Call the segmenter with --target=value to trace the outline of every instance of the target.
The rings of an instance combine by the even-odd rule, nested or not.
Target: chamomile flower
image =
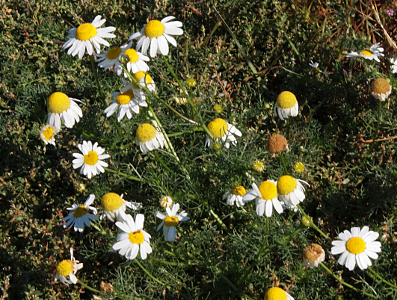
[[[59,263],[57,267],[56,272],[55,281],[59,280],[63,283],[67,285],[72,284],[76,284],[77,282],[77,277],[74,275],[78,272],[77,271],[83,268],[83,263],[78,263],[80,262],[76,260],[73,255],[73,248],[70,248],[70,252],[71,256],[70,260],[64,260]],[[66,278],[69,277],[69,279]]]
[[[392,64],[391,67],[392,73],[397,73],[397,59],[391,58],[389,59],[391,64]]]
[[[108,117],[115,113],[118,109],[118,117],[117,119],[119,123],[126,114],[128,119],[131,119],[132,117],[131,111],[137,114],[139,113],[139,106],[147,107],[146,99],[142,92],[139,90],[134,89],[130,89],[123,93],[116,92],[112,94],[113,98],[113,102],[106,108],[104,112],[107,118]]]
[[[94,202],[95,198],[95,194],[90,194],[88,198],[84,204],[80,205],[73,204],[71,208],[67,208],[67,210],[71,211],[67,217],[62,219],[67,222],[64,224],[64,228],[69,227],[69,230],[73,225],[75,231],[83,232],[85,226],[90,227],[90,219],[95,221],[99,218],[96,216],[97,212],[96,208],[89,206]],[[95,215],[88,213],[89,209],[93,211]]]
[[[139,126],[136,133],[136,142],[137,144],[140,148],[141,152],[145,154],[150,151],[155,150],[153,149],[163,148],[164,144],[164,138],[162,134],[157,131],[155,127],[150,124],[146,123],[144,123]]]
[[[312,244],[306,247],[303,252],[303,260],[306,267],[315,268],[313,267],[318,267],[319,264],[325,260],[325,252],[321,246],[315,243],[312,243]]]
[[[267,150],[271,153],[276,154],[281,152],[288,148],[288,143],[287,139],[283,136],[279,134],[274,134],[268,139]]]
[[[346,55],[346,57],[362,57],[369,60],[376,60],[377,62],[381,62],[380,61],[378,57],[380,56],[384,56],[384,54],[382,52],[385,50],[383,48],[379,47],[380,43],[378,43],[373,45],[368,49],[364,49],[358,52],[352,52]]]
[[[61,122],[64,123],[67,128],[73,128],[74,124],[78,122],[82,116],[82,111],[80,107],[75,102],[82,102],[79,100],[74,98],[70,98],[65,94],[61,92],[54,92],[49,98],[47,102],[48,116],[47,123],[54,126],[58,129],[61,129]]]
[[[130,73],[136,73],[140,71],[146,72],[149,70],[149,66],[147,65],[145,61],[150,61],[149,57],[146,56],[139,52],[138,53],[135,49],[129,48],[131,49],[126,50],[124,54],[128,56],[129,60],[126,65],[127,69]],[[127,77],[127,74],[125,74],[125,77]]]
[[[132,43],[128,43],[128,44],[118,47],[119,46],[114,47],[107,51],[105,51],[97,55],[98,59],[96,59],[96,62],[98,62],[98,66],[107,70],[113,67],[114,67],[113,71],[119,76],[121,75],[122,71],[121,63],[119,61],[119,57],[126,52],[126,50],[130,48]]]
[[[177,105],[186,105],[184,104],[188,103],[187,97],[186,99],[183,95],[179,95],[181,96],[173,96],[174,99]]]
[[[152,253],[152,249],[150,245],[150,240],[151,236],[147,232],[143,230],[144,222],[144,214],[137,214],[135,221],[131,215],[126,215],[124,222],[116,222],[116,226],[120,228],[124,232],[118,234],[117,238],[118,242],[117,242],[112,246],[112,250],[118,251],[120,255],[124,256],[128,259],[131,260],[136,258],[139,251],[142,260],[146,259],[148,254]]]
[[[226,203],[231,206],[233,206],[235,203],[237,207],[243,206],[244,205],[243,196],[247,195],[246,194],[246,189],[242,186],[236,186],[236,187],[231,190],[233,191],[228,191],[223,195],[223,199],[226,199]]]
[[[264,300],[294,300],[294,298],[290,296],[290,295],[280,288],[278,287],[272,287],[266,292]]]
[[[315,69],[316,71],[325,75],[328,75],[328,72],[320,70],[319,67],[319,63],[315,62],[314,63],[311,59],[311,63],[310,61],[309,66]]]
[[[296,162],[293,167],[293,168],[295,172],[300,174],[300,173],[304,172],[305,168],[305,165],[301,162]]]
[[[49,144],[51,144],[55,146],[55,136],[59,131],[59,129],[54,126],[50,124],[47,124],[41,128],[40,133],[40,137],[46,145]]]
[[[70,48],[67,53],[73,56],[78,55],[79,59],[82,58],[86,50],[89,55],[92,55],[94,52],[93,46],[98,54],[100,51],[100,44],[107,46],[110,44],[102,38],[112,38],[116,37],[112,32],[117,28],[113,27],[98,28],[105,23],[105,19],[101,20],[101,16],[99,15],[95,17],[92,23],[85,23],[81,25],[77,28],[73,28],[69,30],[68,36],[69,40],[63,45],[62,49]]]
[[[115,222],[116,220],[123,221],[126,217],[125,210],[126,212],[126,207],[136,210],[141,207],[141,203],[129,202],[123,199],[123,194],[119,195],[113,192],[109,192],[102,197],[101,201],[101,205],[104,211],[104,215],[100,218],[107,217],[110,221]]]
[[[209,147],[212,147],[214,143],[219,145],[220,144],[224,145],[226,148],[230,148],[230,142],[233,146],[237,144],[237,141],[234,135],[242,136],[242,134],[234,125],[227,123],[224,119],[218,118],[209,123],[207,126],[208,129],[211,133],[214,139],[208,136],[207,136],[206,140],[205,145]]]
[[[178,21],[168,22],[176,17],[168,16],[160,21],[156,20],[152,20],[145,25],[140,32],[135,33],[130,36],[129,40],[139,38],[136,48],[138,51],[142,46],[142,52],[145,56],[150,45],[150,56],[155,58],[156,54],[168,55],[169,49],[168,42],[172,44],[175,48],[177,45],[176,40],[170,35],[183,35],[183,30],[179,27],[182,27],[182,22]]]
[[[267,180],[258,185],[254,183],[252,185],[252,189],[243,197],[243,201],[247,202],[255,199],[256,205],[256,211],[258,216],[263,216],[264,213],[267,217],[271,217],[273,209],[274,208],[279,214],[283,213],[283,209],[281,204],[278,199],[277,186],[277,182],[272,180]]]
[[[279,94],[277,98],[276,103],[274,106],[274,114],[278,116],[283,120],[287,119],[292,116],[293,117],[297,116],[299,111],[298,108],[298,102],[294,94],[288,91],[283,91],[283,92]]]
[[[297,205],[305,199],[304,188],[302,183],[309,185],[308,183],[302,180],[293,178],[293,176],[285,175],[280,177],[277,183],[277,189],[279,200],[285,203],[286,206],[291,209],[296,209]]]
[[[93,146],[91,141],[83,141],[83,144],[78,144],[78,147],[83,154],[77,153],[72,153],[75,158],[72,163],[73,163],[73,168],[76,169],[81,167],[80,174],[86,175],[89,179],[93,176],[105,171],[103,167],[107,167],[109,165],[102,160],[109,158],[111,156],[108,154],[103,154],[106,149],[99,147],[97,141]]]
[[[372,265],[370,258],[375,259],[379,258],[377,253],[381,252],[381,244],[379,241],[375,241],[379,236],[378,232],[369,231],[369,226],[364,226],[360,231],[360,227],[353,227],[351,231],[346,230],[338,235],[339,239],[332,242],[333,247],[331,249],[331,253],[334,255],[343,254],[338,258],[338,263],[347,267],[350,271],[354,270],[356,263],[362,271]]]
[[[188,221],[190,219],[185,211],[183,211],[178,214],[177,213],[180,207],[179,204],[175,203],[177,204],[173,204],[171,208],[167,207],[166,209],[167,215],[164,214],[158,211],[156,212],[156,216],[162,220],[162,221],[158,227],[157,226],[157,231],[161,229],[163,227],[164,240],[167,241],[171,241],[171,242],[175,241],[176,235],[176,227],[179,223],[180,222]]]
[[[252,165],[252,169],[257,172],[260,173],[262,173],[265,169],[265,163],[261,160],[255,160]]]
[[[373,96],[380,101],[385,101],[391,93],[392,89],[391,86],[387,80],[383,78],[376,78],[371,84],[371,92],[372,96]]]
[[[162,206],[164,208],[171,207],[173,203],[173,198],[172,200],[171,196],[165,196],[161,198],[159,202],[160,202],[160,206]]]

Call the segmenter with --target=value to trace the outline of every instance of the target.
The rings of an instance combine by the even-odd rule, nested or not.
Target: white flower
[[[125,54],[129,56],[129,60],[126,65],[127,69],[130,73],[136,73],[140,71],[146,72],[149,70],[149,66],[147,65],[145,61],[150,61],[149,57],[146,56],[141,53],[136,51],[136,50],[131,48],[125,51]],[[127,74],[125,74],[125,77],[127,77]]]
[[[119,76],[121,75],[122,69],[121,64],[119,60],[120,55],[124,54],[126,50],[127,50],[131,47],[131,43],[118,47],[114,47],[107,51],[105,51],[95,56],[99,57],[94,61],[98,62],[98,66],[107,70],[111,68],[112,67],[114,67],[113,71]]]
[[[73,168],[75,169],[81,167],[80,174],[83,174],[89,178],[98,174],[105,171],[103,167],[107,167],[108,163],[101,161],[110,157],[110,154],[103,154],[106,149],[99,147],[97,141],[93,146],[91,141],[83,141],[83,144],[78,144],[78,147],[83,154],[77,153],[72,153],[75,158],[73,161]]]
[[[167,207],[166,209],[167,215],[164,214],[158,211],[156,212],[156,216],[162,220],[162,221],[158,227],[157,226],[157,231],[161,229],[162,226],[163,228],[164,240],[167,241],[171,241],[171,242],[175,241],[176,235],[176,226],[182,221],[187,221],[190,219],[185,211],[180,212],[182,213],[176,214],[179,209],[179,204],[173,204],[171,208]]]
[[[126,215],[126,219],[122,222],[116,222],[116,226],[125,232],[118,234],[117,238],[118,242],[117,242],[112,246],[112,250],[118,251],[120,255],[124,256],[128,259],[131,260],[136,258],[139,251],[142,260],[146,259],[148,254],[152,253],[152,249],[149,243],[151,237],[148,233],[143,230],[144,220],[144,215],[140,214],[137,214],[135,223],[132,215]]]
[[[297,116],[299,111],[298,108],[298,102],[294,94],[288,91],[284,91],[278,95],[275,106],[274,107],[274,114],[279,116],[281,120],[283,120],[287,119],[291,116],[293,117]]]
[[[173,199],[169,196],[165,196],[161,198],[159,202],[160,202],[160,206],[162,206],[164,208],[171,207],[173,203]]]
[[[71,259],[69,260],[64,260],[59,263],[57,267],[56,278],[55,276],[55,281],[59,280],[63,283],[67,285],[72,284],[76,284],[77,282],[77,277],[75,276],[76,272],[82,268],[83,268],[83,263],[78,264],[80,263],[73,256],[73,250],[74,249],[70,248]],[[67,276],[69,276],[69,279],[67,279]]]
[[[378,257],[377,253],[381,252],[381,244],[379,241],[375,241],[379,236],[378,232],[369,231],[369,226],[364,226],[360,231],[360,227],[353,227],[350,232],[346,230],[338,235],[339,240],[336,240],[332,242],[333,247],[331,249],[331,253],[334,255],[343,254],[338,258],[338,263],[347,267],[350,271],[354,270],[356,263],[362,271],[372,265],[370,258],[377,259]]]
[[[107,118],[108,117],[115,113],[118,109],[118,117],[117,119],[119,123],[126,114],[128,119],[132,118],[131,112],[138,114],[140,106],[147,107],[146,99],[141,90],[134,89],[130,89],[123,93],[119,92],[112,94],[113,98],[113,102],[106,108],[104,112]]]
[[[315,62],[314,63],[311,59],[311,63],[310,61],[309,66],[310,66],[315,69],[316,69],[316,71],[325,75],[328,75],[328,72],[327,71],[323,71],[319,69],[319,63]]]
[[[319,264],[325,260],[325,252],[321,246],[315,243],[312,243],[312,244],[306,247],[303,252],[303,260],[306,267],[315,268],[313,267],[318,267]]]
[[[302,183],[309,185],[308,183],[302,180],[293,178],[293,176],[285,175],[280,177],[277,183],[277,187],[278,197],[280,201],[284,202],[287,208],[295,210],[297,209],[297,205],[305,199],[304,188]]]
[[[47,146],[47,144],[51,144],[55,146],[55,136],[59,131],[59,129],[54,126],[50,124],[47,124],[41,128],[40,133],[40,137],[44,142]]]
[[[368,49],[364,49],[359,52],[360,53],[354,52],[352,52],[346,55],[346,57],[362,57],[366,59],[373,60],[373,59],[377,61],[377,62],[381,62],[380,61],[378,57],[380,56],[384,56],[384,54],[382,52],[385,50],[383,48],[379,47],[380,43],[378,43],[373,45]]]
[[[391,67],[392,73],[397,73],[397,59],[391,58],[389,59],[391,64],[392,64]]]
[[[61,120],[67,128],[73,128],[74,124],[78,122],[82,116],[82,111],[75,101],[82,102],[78,99],[70,98],[65,94],[61,92],[54,92],[49,98],[47,102],[48,116],[47,123],[54,126],[58,129],[61,129]]]
[[[82,58],[86,50],[89,55],[92,55],[94,53],[93,46],[98,54],[100,51],[100,44],[107,46],[110,44],[102,38],[112,38],[117,37],[111,33],[117,28],[113,27],[98,28],[105,23],[106,19],[101,20],[101,16],[99,15],[95,17],[92,23],[85,23],[81,25],[77,28],[73,28],[69,30],[68,36],[69,40],[63,45],[62,49],[66,49],[70,47],[67,53],[73,56],[78,55],[79,59]]]
[[[67,222],[64,224],[64,228],[69,227],[69,230],[73,225],[75,231],[83,232],[85,226],[90,227],[90,220],[94,220],[94,221],[98,220],[97,214],[97,210],[94,207],[90,206],[95,200],[95,195],[91,193],[83,205],[79,205],[73,204],[71,208],[66,209],[71,211],[68,216],[62,219]],[[93,211],[95,215],[90,214],[88,213],[89,209]]]
[[[124,88],[120,91],[123,93],[127,91],[128,90],[133,89],[134,91],[137,89],[141,89],[141,87],[145,87],[150,91],[155,93],[156,92],[155,88],[155,84],[152,78],[149,74],[142,71],[138,71],[140,72],[135,73],[132,75],[134,79],[137,83],[134,82],[130,83],[125,83],[125,84]]]
[[[278,287],[272,287],[266,292],[264,300],[293,300],[295,299],[286,292],[280,288]]]
[[[224,119],[218,118],[209,123],[207,126],[208,129],[211,133],[214,139],[208,136],[207,136],[205,144],[206,146],[211,147],[213,146],[219,149],[223,144],[226,148],[230,148],[230,142],[232,145],[236,145],[237,141],[234,135],[242,136],[242,134],[234,125],[227,123]]]
[[[168,55],[169,49],[168,42],[172,44],[175,48],[177,45],[176,40],[170,35],[183,35],[183,30],[179,27],[182,27],[182,23],[179,21],[168,22],[176,17],[168,16],[160,21],[156,20],[149,21],[140,31],[130,36],[129,40],[139,38],[136,48],[138,51],[142,46],[142,52],[145,56],[150,45],[150,56],[155,58],[156,54]]]
[[[101,216],[101,218],[106,217],[113,222],[117,220],[122,222],[126,217],[125,211],[127,206],[132,209],[136,210],[141,207],[141,203],[129,202],[123,199],[123,194],[119,195],[115,193],[111,192],[104,195],[101,200],[101,205],[104,211],[104,215]]]
[[[164,144],[164,139],[163,135],[156,130],[155,127],[150,124],[146,123],[144,123],[139,126],[136,133],[136,143],[140,148],[141,152],[145,154],[150,151],[160,148],[163,148]]]
[[[243,198],[246,194],[246,191],[244,187],[242,186],[236,186],[232,191],[228,191],[223,195],[223,199],[226,199],[226,203],[231,206],[233,206],[235,203],[237,207],[243,206],[244,205]]]

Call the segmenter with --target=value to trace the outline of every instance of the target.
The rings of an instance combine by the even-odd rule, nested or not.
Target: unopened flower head
[[[186,84],[191,88],[195,87],[197,86],[197,82],[196,80],[192,78],[188,78],[186,81]]]
[[[381,101],[385,101],[391,93],[392,88],[391,87],[391,86],[387,80],[382,78],[377,78],[376,80],[372,81],[371,86],[371,94],[377,99]]]
[[[268,139],[267,149],[270,153],[274,153],[276,154],[281,152],[288,148],[288,142],[285,137],[279,134],[274,134]]]
[[[291,209],[295,209],[299,203],[305,199],[304,188],[302,183],[309,184],[302,180],[293,178],[293,176],[285,175],[280,177],[277,183],[277,188],[279,200],[285,203],[286,206]]]
[[[75,231],[83,232],[85,226],[90,227],[90,222],[91,220],[95,221],[99,218],[96,216],[97,212],[96,208],[89,206],[95,201],[95,195],[91,194],[85,202],[84,204],[80,205],[73,204],[71,208],[67,208],[70,212],[67,217],[62,219],[67,222],[64,224],[64,228],[69,227],[69,230],[73,226]],[[90,210],[93,210],[94,215],[87,212]]]
[[[355,269],[356,263],[361,270],[364,270],[373,264],[369,258],[375,259],[379,258],[377,253],[381,252],[381,243],[375,240],[380,236],[377,232],[370,231],[368,226],[364,226],[360,231],[360,227],[353,227],[350,231],[346,230],[338,235],[338,240],[334,240],[332,243],[331,253],[334,255],[343,254],[338,258],[338,263],[347,267],[351,271]]]
[[[173,203],[173,198],[172,200],[171,196],[165,196],[161,198],[159,202],[160,202],[160,206],[162,206],[164,208],[171,207]]]
[[[47,122],[48,124],[52,125],[58,129],[61,129],[61,122],[64,123],[67,128],[73,128],[74,124],[79,122],[82,112],[81,108],[75,102],[82,102],[79,100],[74,98],[70,98],[65,94],[61,92],[54,92],[49,98],[47,102],[48,115]]]
[[[272,287],[266,292],[264,300],[294,300],[294,298],[290,296],[290,295],[280,288],[278,287]]]
[[[178,214],[177,215],[177,210],[178,212],[180,206],[176,203],[177,204],[173,204],[171,208],[167,207],[166,210],[167,215],[164,214],[158,211],[156,212],[156,216],[162,220],[162,221],[158,227],[157,226],[157,231],[161,229],[163,227],[164,240],[167,241],[175,241],[176,235],[176,228],[180,221],[181,222],[187,221],[190,219],[185,211],[183,211]]]
[[[55,278],[55,281],[59,280],[63,283],[67,285],[72,284],[76,284],[77,282],[77,277],[74,275],[78,272],[77,271],[83,268],[83,263],[78,263],[80,262],[76,260],[73,255],[73,250],[74,249],[70,248],[70,254],[71,256],[70,260],[64,260],[59,263],[56,270],[57,270]]]
[[[305,169],[305,165],[301,162],[296,162],[293,167],[293,168],[295,172],[301,174],[299,173],[303,173]]]
[[[358,52],[352,52],[346,55],[346,57],[362,57],[369,60],[376,60],[377,62],[381,62],[380,61],[378,57],[380,56],[384,56],[384,54],[382,53],[384,49],[380,47],[379,48],[380,43],[378,43],[373,45],[368,49],[364,49]]]
[[[137,89],[131,89],[122,93],[117,92],[112,94],[113,98],[113,102],[106,108],[104,112],[107,118],[108,117],[115,113],[118,109],[118,117],[117,119],[119,123],[126,114],[128,120],[132,118],[131,111],[138,115],[140,106],[147,107],[147,102],[144,100],[146,99],[141,90]]]
[[[265,169],[265,165],[263,161],[259,160],[255,160],[252,165],[252,169],[255,171],[259,173],[262,173]]]
[[[222,106],[218,104],[215,104],[214,107],[213,106],[215,112],[219,114],[221,114],[223,111]]]
[[[101,20],[101,16],[99,15],[95,17],[92,23],[85,23],[76,28],[70,29],[68,35],[69,40],[63,45],[62,49],[70,48],[67,53],[73,56],[78,55],[79,59],[82,58],[86,50],[89,55],[92,55],[94,52],[94,47],[97,53],[101,52],[100,51],[100,44],[107,46],[110,44],[102,38],[112,38],[116,37],[112,32],[117,28],[113,27],[98,28],[105,23],[105,19]]]
[[[162,134],[157,131],[155,127],[150,124],[146,123],[144,123],[139,126],[136,133],[136,143],[140,148],[141,152],[145,154],[150,151],[161,148],[163,148],[164,144],[164,138]]]
[[[214,139],[214,141],[211,137],[207,136],[205,146],[212,147],[214,143],[218,143],[223,145],[227,148],[229,148],[231,143],[232,145],[236,145],[237,141],[234,135],[242,136],[242,134],[234,125],[227,123],[224,119],[218,118],[209,123],[207,126],[208,129],[211,133]]]
[[[102,160],[109,158],[111,156],[108,154],[103,154],[106,149],[99,147],[97,141],[93,146],[91,141],[83,141],[83,143],[78,145],[78,147],[83,154],[77,153],[72,153],[75,158],[72,163],[73,163],[73,168],[76,169],[81,167],[80,174],[85,174],[83,175],[87,176],[90,180],[93,175],[94,176],[100,173],[104,173],[104,167],[108,167],[108,164]]]
[[[113,222],[118,221],[123,221],[126,217],[125,211],[127,206],[128,207],[136,211],[142,204],[134,202],[129,202],[123,199],[123,194],[119,195],[113,192],[109,192],[102,197],[101,201],[101,205],[103,209],[104,213],[103,217],[106,216],[109,220]]]
[[[311,226],[311,222],[312,220],[309,216],[310,220],[305,216],[304,215],[301,219],[301,223],[304,225],[302,226],[309,227]]]
[[[293,117],[297,116],[299,111],[298,108],[298,102],[294,94],[288,91],[284,91],[278,95],[276,103],[274,107],[274,111],[275,115],[279,116],[282,120],[288,119],[289,117]]]
[[[183,35],[183,30],[179,27],[182,27],[182,23],[179,21],[168,22],[176,17],[168,16],[160,21],[156,20],[152,20],[143,27],[140,32],[135,33],[130,36],[129,40],[139,38],[135,49],[139,50],[142,46],[142,52],[145,56],[150,46],[150,50],[149,52],[151,57],[155,57],[157,54],[168,55],[169,49],[168,42],[172,44],[175,48],[177,45],[176,40],[170,35]]]
[[[60,130],[56,127],[50,124],[47,124],[41,128],[40,133],[40,137],[46,145],[49,144],[51,144],[55,146],[55,136],[59,131]]]
[[[232,191],[227,191],[223,196],[224,201],[226,198],[226,203],[231,206],[233,206],[235,203],[237,207],[243,206],[244,205],[243,196],[247,195],[246,194],[246,189],[242,186],[236,186],[236,187],[231,190]]]
[[[305,266],[311,268],[318,267],[319,264],[325,260],[325,252],[321,246],[315,243],[312,243],[312,244],[306,247],[303,252],[303,258]]]
[[[123,70],[119,59],[125,52],[127,50],[131,47],[131,43],[126,44],[120,47],[116,46],[107,51],[105,51],[97,55],[96,63],[97,62],[99,67],[104,68],[104,70],[107,70],[113,68],[114,73],[115,73],[119,76],[120,76]]]

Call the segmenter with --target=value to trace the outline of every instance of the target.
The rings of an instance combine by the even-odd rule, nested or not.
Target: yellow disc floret
[[[138,245],[143,243],[144,241],[144,236],[142,232],[142,231],[138,230],[140,231],[130,232],[129,234],[129,238],[130,242],[134,244],[138,244]]]
[[[143,79],[143,82],[141,83],[146,83],[146,85],[150,85],[152,82],[152,77],[148,74],[147,73],[142,71],[138,71],[138,72],[133,74],[133,78],[138,82],[140,82],[141,79]],[[139,88],[139,86],[133,82],[132,84],[134,88]]]
[[[238,195],[242,196],[246,195],[246,189],[242,186],[239,186],[235,187],[232,191],[232,192],[234,195]]]
[[[220,138],[225,135],[228,129],[228,125],[226,121],[220,118],[217,118],[209,123],[207,127],[208,129],[214,137],[215,138]]]
[[[265,164],[263,162],[259,160],[255,160],[252,165],[252,169],[257,172],[259,173],[263,172],[265,168]]]
[[[148,22],[145,27],[144,30],[144,35],[150,38],[155,38],[163,35],[164,31],[165,31],[165,27],[160,21],[156,20],[151,20],[153,21]]]
[[[294,107],[297,101],[297,100],[294,94],[288,91],[283,91],[285,92],[280,93],[277,98],[277,104],[280,108],[285,109],[289,109]]]
[[[263,181],[258,187],[262,197],[262,199],[267,200],[271,200],[277,197],[277,189],[276,185],[272,182],[268,181]]]
[[[79,40],[84,41],[89,40],[95,36],[96,36],[97,32],[97,30],[92,24],[88,23],[84,23],[77,28],[76,33],[76,38]]]
[[[389,83],[386,79],[380,78],[378,78],[372,82],[371,87],[371,91],[378,94],[384,94],[390,91],[391,89],[391,87]]]
[[[128,55],[129,59],[129,62],[132,63],[136,63],[138,61],[139,57],[136,51],[137,50],[135,50],[131,48],[132,49],[129,49],[125,51],[125,55]]]
[[[196,80],[192,78],[190,78],[186,80],[186,84],[190,87],[191,87],[191,88],[196,86],[197,84]]]
[[[77,218],[81,217],[87,213],[87,211],[84,205],[79,206],[76,210],[75,209],[73,216],[75,217],[73,218]]]
[[[175,216],[167,216],[165,219],[165,226],[172,227],[170,226],[176,227],[178,225],[179,221],[177,217]]]
[[[108,51],[106,55],[109,60],[117,59],[120,54],[122,50],[118,47],[115,47],[113,48],[112,49]]]
[[[47,105],[48,110],[52,113],[58,114],[68,110],[70,106],[70,101],[69,97],[65,94],[61,92],[55,92],[50,96],[48,100]]]
[[[157,133],[155,128],[151,125],[147,123],[144,123],[139,126],[136,133],[136,138],[137,138],[139,142],[147,142],[151,140],[155,137]]]
[[[362,56],[370,56],[374,53],[372,51],[368,49],[363,49],[365,50],[362,50],[358,53]]]
[[[123,205],[123,201],[121,197],[118,194],[110,192],[110,193],[105,194],[102,198],[101,204],[104,210],[107,211],[112,211],[116,210],[122,206]]]
[[[297,162],[293,167],[294,171],[297,173],[302,173],[305,169],[305,167],[303,163],[299,162]]]
[[[134,94],[132,90],[129,90],[124,93],[120,93],[118,94],[116,99],[118,104],[120,105],[124,105],[129,103],[134,97]]]
[[[288,175],[281,176],[277,183],[277,190],[279,194],[284,196],[289,194],[295,190],[297,186],[297,181],[292,177]]]
[[[64,260],[60,262],[57,267],[57,274],[61,276],[65,277],[72,273],[73,271],[73,262],[70,260]]]
[[[363,239],[359,237],[353,237],[349,239],[346,244],[346,248],[349,252],[353,254],[357,254],[361,253],[366,249],[366,245]]]
[[[95,151],[91,150],[92,151],[89,151],[87,155],[84,155],[84,162],[89,165],[95,165],[98,161],[98,155]]]
[[[51,126],[48,127],[48,128],[43,131],[43,134],[46,140],[48,141],[53,137],[54,133],[54,132]]]
[[[271,288],[266,292],[264,300],[285,300],[287,299],[287,295],[285,291],[278,287],[274,287],[272,288]]]

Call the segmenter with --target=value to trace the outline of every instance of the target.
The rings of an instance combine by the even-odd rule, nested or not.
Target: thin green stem
[[[220,224],[223,229],[228,230],[227,226],[226,226],[216,213],[211,209],[210,208],[210,212],[218,223]]]
[[[290,125],[290,119],[289,117],[286,121],[286,138],[288,141],[289,137]]]
[[[367,268],[379,279],[384,283],[395,289],[397,289],[397,286],[393,284],[386,280],[382,277],[375,271],[370,267]]]
[[[87,285],[83,282],[81,280],[77,279],[77,282],[81,285],[87,289],[91,291],[99,294],[103,294],[104,293]]]
[[[377,123],[375,131],[373,137],[372,142],[369,149],[369,152],[370,154],[375,144],[376,137],[378,136],[379,127],[380,127],[381,109],[382,102],[380,100],[378,104],[377,115]]]
[[[159,154],[155,151],[152,151],[152,152],[156,158],[164,168],[172,174],[172,175],[177,176],[168,166],[164,163],[158,155]]]
[[[99,80],[95,64],[93,55],[90,55],[90,59],[93,73],[95,78],[96,84],[103,102],[106,104],[105,102],[105,98],[101,87],[99,83]]]
[[[193,133],[199,131],[204,131],[203,128],[199,127],[201,128],[196,128],[192,130],[181,132],[174,133],[170,134],[168,134],[168,137],[173,137],[185,134],[188,134]]]
[[[286,175],[290,174],[288,173],[288,169],[287,169],[285,160],[284,156],[282,152],[280,152],[279,155],[281,161],[284,169],[285,175]]]
[[[304,211],[302,207],[298,204],[297,206],[300,211],[307,219],[310,223],[310,225],[324,237],[324,238],[329,239],[329,237],[320,229],[314,224],[312,220]]]
[[[143,180],[139,178],[132,176],[122,172],[113,170],[106,167],[104,167],[105,170],[109,172],[123,176],[127,178],[128,179],[129,179],[142,182]]]
[[[107,232],[104,230],[100,228],[91,222],[91,227],[95,228],[97,231],[103,235],[107,235]]]
[[[168,289],[172,289],[168,286],[166,286],[167,285],[155,277],[149,272],[147,270],[137,259],[134,259],[134,260],[145,273],[151,278],[158,283],[162,285],[167,287]]]

